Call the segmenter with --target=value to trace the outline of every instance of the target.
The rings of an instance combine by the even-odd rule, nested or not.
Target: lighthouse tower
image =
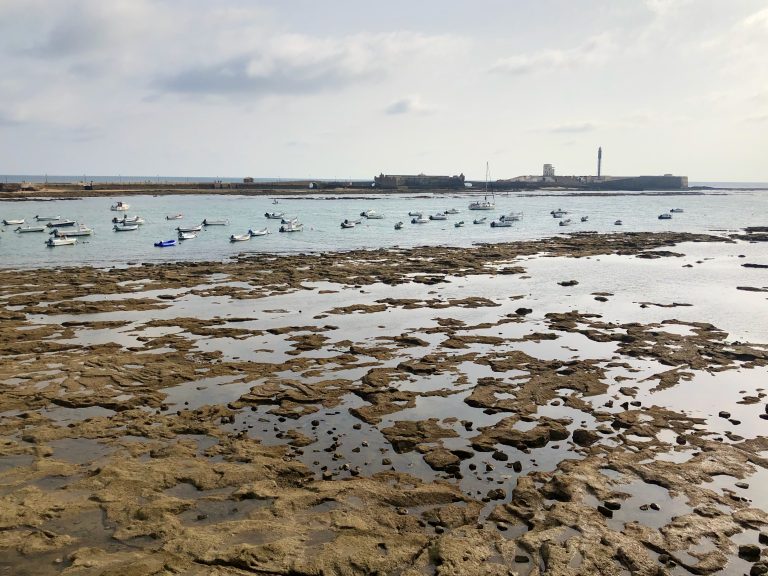
[[[600,147],[599,146],[598,151],[597,160],[598,158],[597,167],[597,178],[600,179],[601,175],[601,168],[602,152],[602,148]]]

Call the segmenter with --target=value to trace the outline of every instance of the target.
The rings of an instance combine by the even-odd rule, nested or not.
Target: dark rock
[[[603,296],[596,296],[594,299],[594,300],[602,302],[607,302],[608,300],[609,299]]]
[[[522,470],[522,465],[520,461],[516,461],[512,463],[512,468],[516,473],[520,473]]]
[[[575,280],[570,280],[566,281],[562,281],[557,283],[561,286],[567,287],[574,286],[579,284],[579,282]]]
[[[760,576],[768,574],[768,564],[762,561],[754,564],[753,565],[750,570],[750,576]]]
[[[651,510],[658,511],[660,510],[660,507],[655,503],[651,503],[649,506]]]
[[[522,307],[515,310],[515,314],[520,315],[527,315],[532,313],[534,311],[531,309]]]
[[[719,417],[726,419],[730,418],[731,414],[729,412],[725,411],[720,411],[718,414]]]
[[[751,562],[757,562],[760,558],[761,550],[759,546],[754,544],[744,544],[739,546],[738,551],[738,556],[741,558]]]
[[[681,445],[685,445],[687,441],[684,435],[678,435],[676,438],[676,440],[677,444]]]
[[[515,563],[527,563],[530,561],[528,557],[524,555],[515,555],[514,560]]]
[[[768,544],[768,533],[764,532],[760,532],[758,538],[759,542],[762,544]]]
[[[506,461],[510,458],[509,457],[506,453],[499,451],[495,451],[492,455],[492,459],[499,461]]]
[[[740,482],[736,482],[735,485],[738,488],[743,489],[747,489],[749,488],[749,484],[745,482],[739,481]]]
[[[580,429],[576,429],[572,435],[574,443],[580,446],[584,447],[589,446],[593,444],[599,439],[599,435],[595,432],[590,430]]]
[[[617,501],[611,500],[604,502],[604,506],[608,509],[612,511],[615,511],[620,509],[621,507],[621,503]]]
[[[598,504],[597,508],[598,512],[604,516],[608,518],[612,518],[613,516],[613,512],[609,509],[608,508]]]
[[[497,489],[492,489],[487,492],[486,497],[490,500],[501,500],[505,499],[507,495],[505,490],[500,488],[495,488]]]

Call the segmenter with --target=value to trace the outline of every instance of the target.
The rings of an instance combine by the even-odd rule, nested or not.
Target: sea
[[[25,225],[35,225],[35,215],[75,220],[94,229],[94,236],[80,238],[75,246],[46,247],[47,232],[15,234],[16,225],[0,226],[0,268],[24,268],[91,265],[96,266],[119,266],[147,262],[180,261],[222,261],[248,253],[273,253],[322,252],[429,245],[470,246],[475,244],[529,240],[576,232],[650,232],[673,231],[720,234],[750,226],[768,226],[768,191],[739,187],[723,187],[698,194],[672,194],[661,192],[580,194],[546,191],[496,194],[494,211],[468,211],[468,204],[479,197],[475,194],[371,194],[365,195],[309,194],[291,197],[262,197],[231,195],[145,195],[89,197],[64,200],[0,201],[0,220],[25,219]],[[194,226],[205,220],[228,220],[228,226],[208,226],[195,238],[171,247],[155,248],[154,242],[177,238],[177,226]],[[287,217],[296,217],[305,225],[302,232],[279,233],[280,220],[266,219],[265,212],[282,212]],[[114,232],[112,218],[140,215],[146,222],[135,232]],[[450,209],[459,211],[445,220],[412,225],[409,212],[421,212],[426,216]],[[522,213],[521,219],[508,228],[491,228],[490,221],[510,212]],[[230,243],[230,235],[266,228],[270,234],[242,242]],[[110,206],[120,199],[131,206],[127,212],[110,211]],[[568,227],[550,213],[559,208],[567,211]],[[348,230],[340,227],[344,219],[362,219],[359,225]],[[360,213],[372,209],[384,216],[380,219],[364,219]],[[683,209],[668,220],[658,220],[658,216],[675,208]],[[165,216],[183,214],[183,220],[167,220]],[[474,218],[488,218],[482,224],[473,224]],[[395,231],[394,224],[402,220],[403,228]]]

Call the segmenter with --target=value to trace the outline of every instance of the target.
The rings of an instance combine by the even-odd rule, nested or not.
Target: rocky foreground
[[[184,263],[122,268],[0,272],[0,575],[241,575],[284,575],[763,574],[768,573],[768,512],[764,509],[768,418],[765,387],[768,345],[735,341],[707,320],[675,320],[676,302],[630,302],[634,310],[669,307],[669,317],[658,322],[616,321],[572,306],[581,296],[609,306],[623,295],[607,292],[580,294],[578,279],[562,279],[562,297],[545,310],[526,306],[526,294],[499,292],[499,282],[526,278],[525,258],[618,256],[665,261],[683,258],[681,242],[764,242],[760,229],[731,237],[684,234],[588,234],[467,249],[437,247],[319,255],[255,256],[228,263]],[[694,410],[698,396],[715,397],[716,410]]]

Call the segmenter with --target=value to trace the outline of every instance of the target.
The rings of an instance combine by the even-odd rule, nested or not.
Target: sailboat
[[[487,162],[486,164],[486,173],[485,192],[483,201],[475,201],[469,204],[468,209],[471,210],[495,210],[495,198],[492,190],[492,199],[490,202],[487,198],[489,175],[489,167]]]

